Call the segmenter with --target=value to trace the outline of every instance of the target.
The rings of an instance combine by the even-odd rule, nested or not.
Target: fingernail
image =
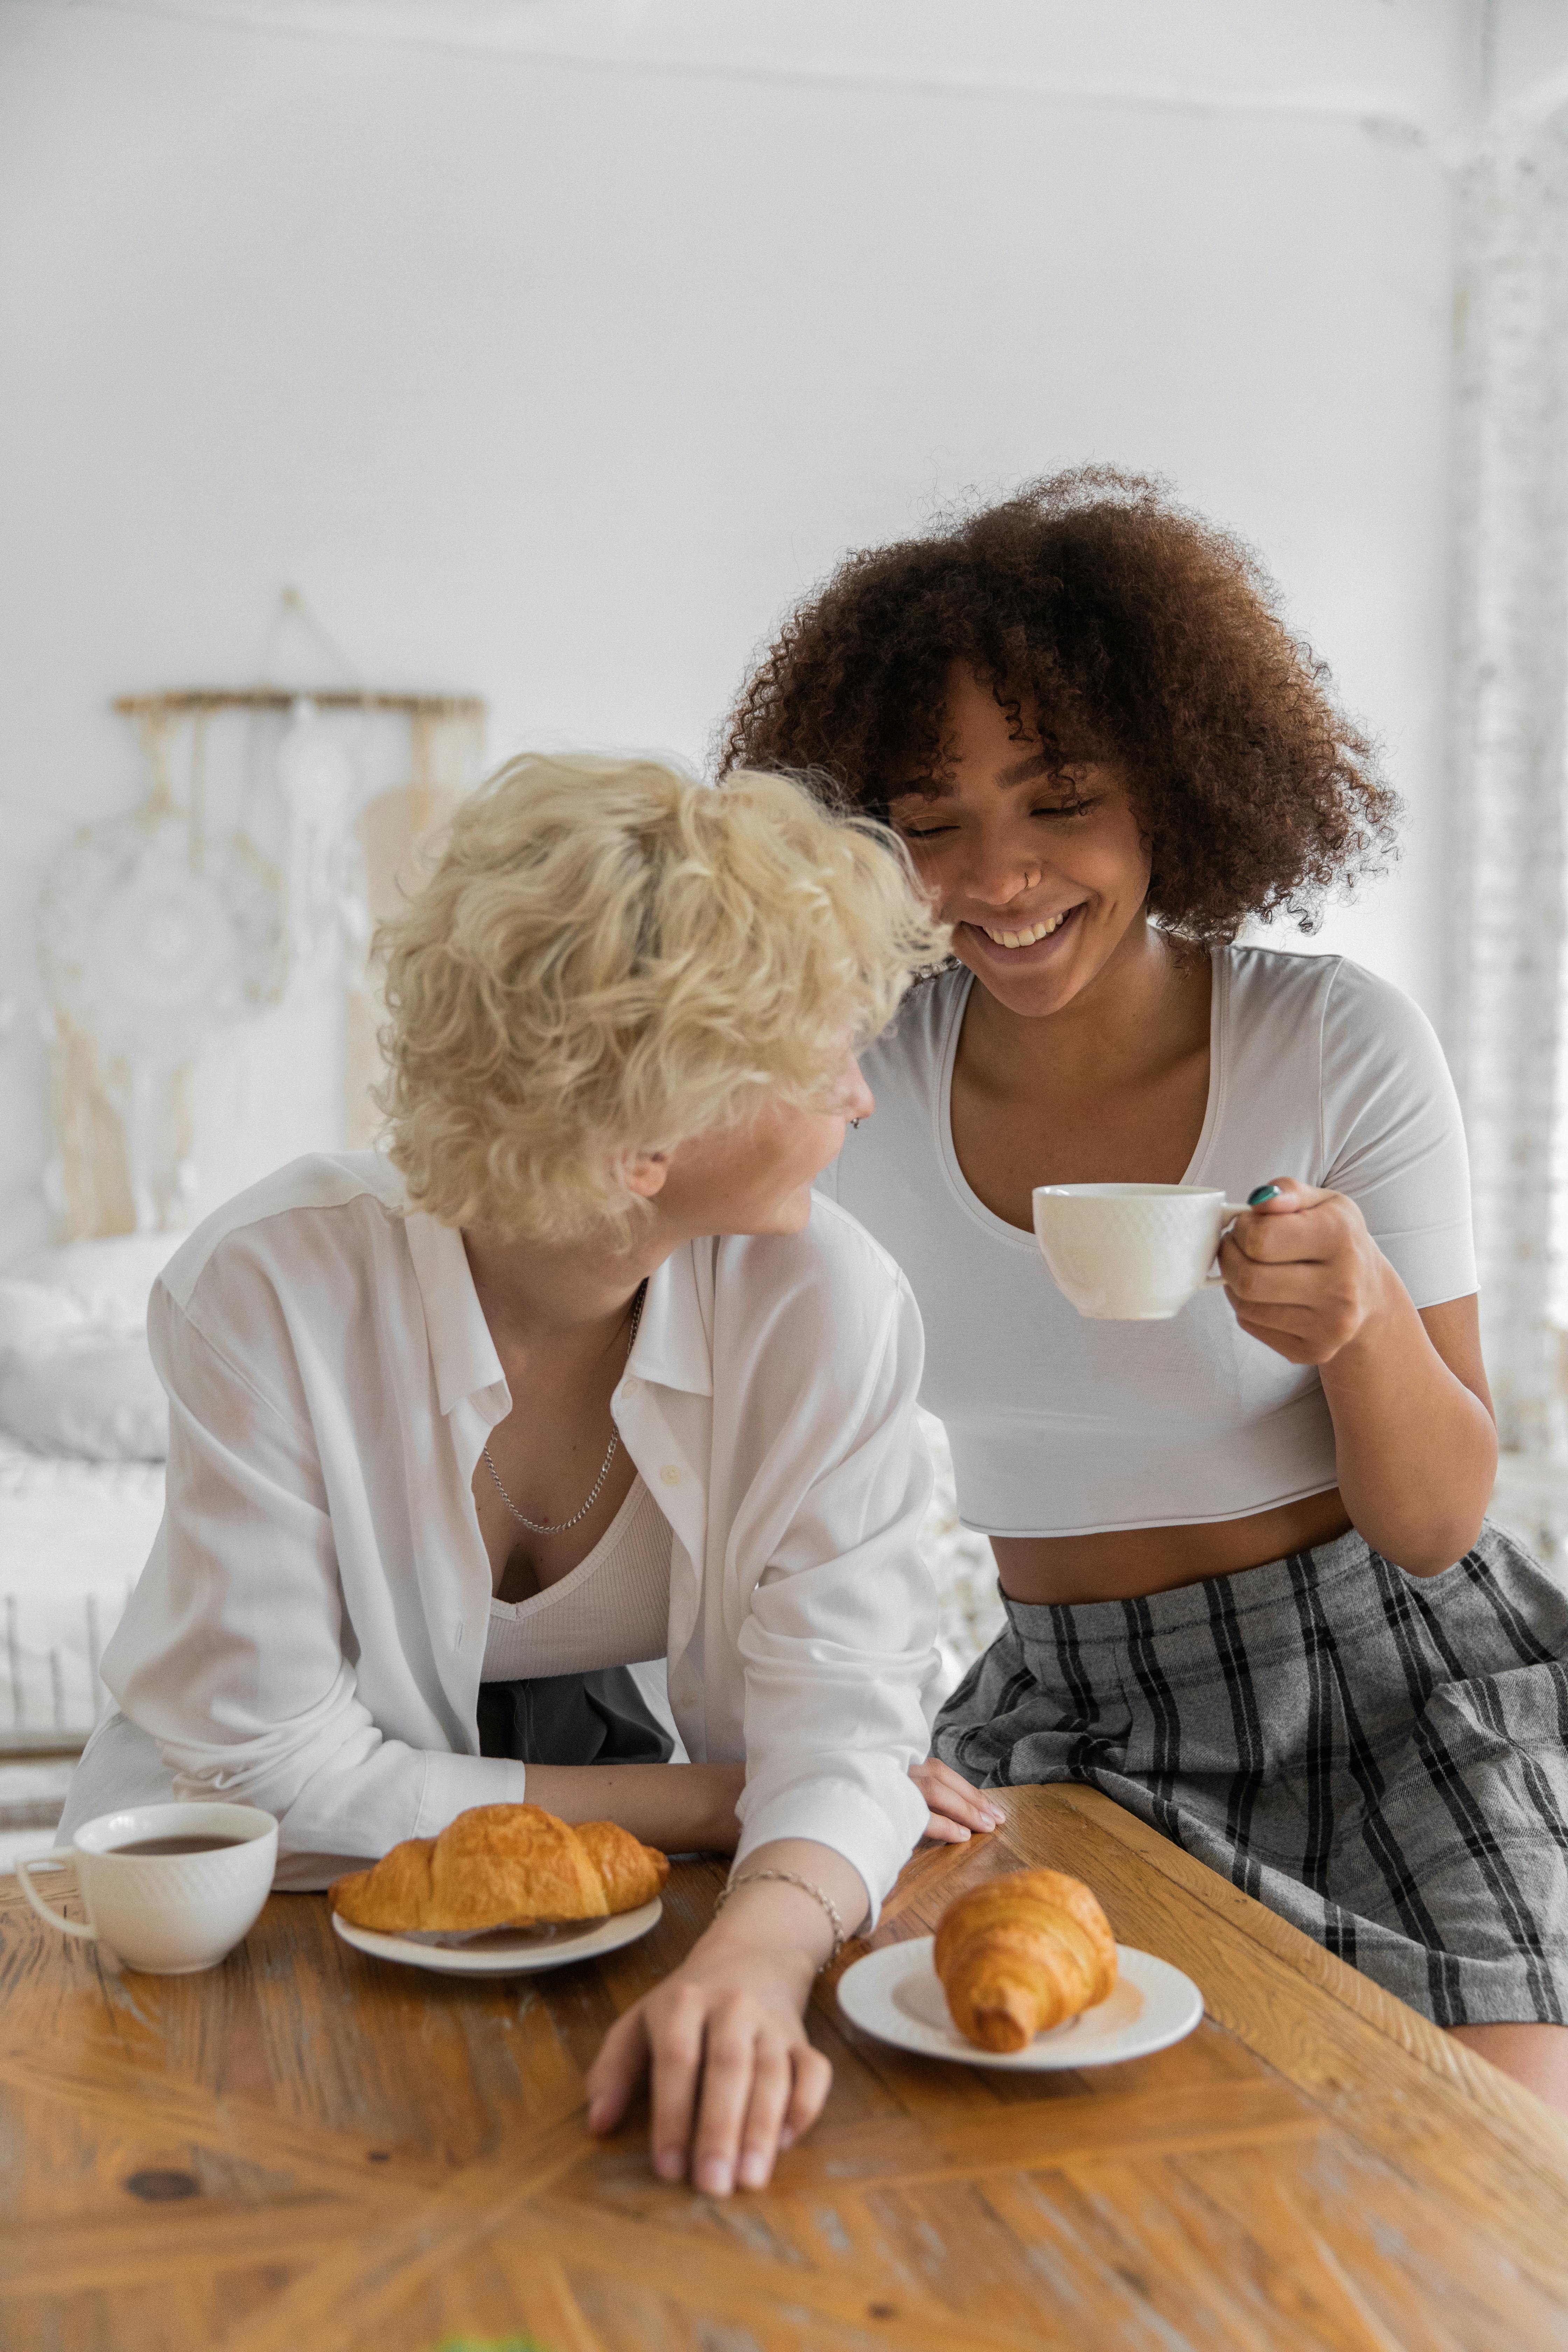
[[[760,2189],[766,2185],[769,2169],[767,2159],[759,2152],[749,2152],[742,2158],[739,2172],[740,2185],[751,2189]]]
[[[715,2196],[724,2196],[730,2193],[732,2186],[732,2170],[729,2163],[721,2159],[709,2158],[700,2165],[698,2172],[698,2185],[703,2192]]]
[[[1281,1188],[1278,1183],[1271,1182],[1255,1189],[1248,1196],[1247,1206],[1252,1207],[1258,1206],[1279,1195]]]
[[[683,2152],[679,2147],[668,2147],[658,2151],[655,2158],[655,2168],[661,2179],[668,2180],[679,2180],[682,2176],[684,2168]]]
[[[606,2096],[593,2100],[588,2108],[586,2119],[587,2126],[591,2133],[600,2132],[607,2126],[612,2111],[612,2103]]]
[[[795,2142],[797,2134],[786,2124],[781,2127],[778,2139],[778,2148],[782,2152],[789,2148]]]
[[[971,1832],[967,1827],[962,1824],[954,1824],[957,1831],[958,1838],[963,1841],[967,1841],[971,1836]]]

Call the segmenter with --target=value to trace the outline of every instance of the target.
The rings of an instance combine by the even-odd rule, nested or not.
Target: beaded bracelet
[[[774,1880],[792,1885],[811,1895],[822,1907],[827,1916],[834,1937],[832,1949],[821,1967],[830,1967],[838,1957],[847,1940],[839,1912],[827,1893],[808,1880],[791,1872],[765,1869],[748,1874],[727,1884],[715,1904],[715,1916],[734,1893],[748,1885],[766,1880]]]

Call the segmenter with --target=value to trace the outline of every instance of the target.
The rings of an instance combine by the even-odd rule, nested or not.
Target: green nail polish
[[[1258,1206],[1279,1194],[1280,1188],[1279,1184],[1271,1182],[1255,1189],[1249,1195],[1247,1205],[1251,1207]]]

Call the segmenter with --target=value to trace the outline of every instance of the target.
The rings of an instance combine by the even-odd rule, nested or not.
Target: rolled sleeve
[[[745,1683],[746,1787],[738,1808],[743,1829],[737,1860],[778,1837],[809,1837],[841,1853],[861,1874],[871,1906],[871,1923],[927,1822],[927,1806],[908,1774],[929,1752],[928,1701],[938,1671],[936,1593],[917,1543],[932,1471],[915,1417],[922,1345],[914,1301],[900,1280],[858,1399],[824,1399],[826,1411],[842,1412],[838,1438],[774,1545],[738,1636]]]

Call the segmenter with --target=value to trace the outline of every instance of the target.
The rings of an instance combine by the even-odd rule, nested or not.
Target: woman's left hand
[[[966,1841],[973,1832],[990,1832],[1002,1825],[1005,1817],[996,1804],[942,1762],[931,1757],[923,1763],[910,1768],[910,1776],[927,1803],[929,1813],[923,1837],[938,1842],[958,1843]]]
[[[1293,1363],[1323,1365],[1363,1334],[1388,1305],[1393,1270],[1373,1239],[1358,1205],[1345,1195],[1278,1179],[1269,1196],[1239,1219],[1220,1247],[1219,1266],[1241,1328]]]

